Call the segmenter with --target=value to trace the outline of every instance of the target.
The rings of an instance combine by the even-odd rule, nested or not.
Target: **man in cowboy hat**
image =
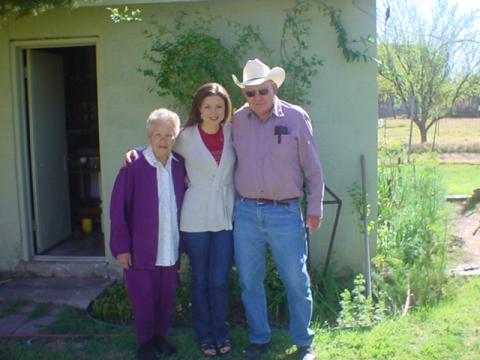
[[[245,359],[257,359],[267,350],[271,337],[271,330],[268,321],[264,286],[266,245],[269,246],[286,291],[289,309],[289,330],[301,359],[311,360],[316,358],[311,345],[314,333],[310,327],[312,311],[312,296],[306,264],[307,250],[305,226],[300,207],[300,199],[304,196],[303,189],[304,180],[307,185],[307,209],[306,226],[311,233],[319,228],[322,216],[322,204],[324,189],[323,175],[308,114],[300,107],[281,100],[276,95],[285,78],[285,71],[279,67],[270,68],[259,60],[248,60],[243,70],[243,82],[232,75],[235,84],[242,89],[246,102],[234,115],[233,126],[233,143],[237,157],[235,185],[239,196],[235,208],[234,244],[236,265],[238,269],[243,301],[250,330],[250,344],[245,353]]]

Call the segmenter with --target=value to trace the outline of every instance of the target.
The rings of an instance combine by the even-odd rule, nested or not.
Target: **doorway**
[[[54,256],[105,256],[103,231],[101,216],[102,211],[100,181],[101,170],[100,166],[97,95],[96,46],[73,46],[67,47],[30,48],[22,50],[22,59],[25,71],[25,103],[29,172],[30,195],[34,254]]]

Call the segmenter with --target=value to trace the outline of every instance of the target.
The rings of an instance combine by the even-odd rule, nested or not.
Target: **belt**
[[[295,201],[300,199],[297,197],[279,200],[275,200],[262,198],[251,198],[241,197],[242,200],[255,202],[256,204],[261,205],[265,204],[272,205],[288,205],[291,201]]]

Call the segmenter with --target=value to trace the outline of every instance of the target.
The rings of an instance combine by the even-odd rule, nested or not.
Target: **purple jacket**
[[[118,174],[112,191],[110,207],[110,218],[111,222],[110,245],[111,252],[115,257],[119,254],[128,252],[132,254],[133,267],[139,269],[154,269],[156,260],[158,244],[158,201],[156,177],[156,169],[149,164],[144,157],[140,157],[129,165],[121,168]],[[173,180],[178,212],[177,219],[179,219],[185,190],[185,179],[186,175],[183,158],[179,155],[174,153],[176,160],[172,158],[172,168]]]

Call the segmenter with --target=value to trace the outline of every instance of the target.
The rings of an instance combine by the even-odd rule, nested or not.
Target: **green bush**
[[[375,303],[372,296],[365,296],[365,280],[362,274],[358,274],[354,281],[354,287],[352,291],[346,289],[342,292],[340,304],[341,308],[337,321],[339,327],[344,328],[369,327],[379,323],[386,318],[386,310],[383,292]]]
[[[126,286],[120,285],[115,285],[107,289],[106,294],[97,299],[92,303],[91,310],[93,317],[108,322],[118,324],[124,324],[130,322],[132,319],[132,309],[129,300]]]
[[[338,307],[339,297],[338,284],[334,277],[333,272],[329,271],[324,275],[318,268],[312,268],[309,272],[311,280],[311,287],[313,302],[313,312],[312,317],[315,322],[319,323],[330,322],[336,318]],[[270,252],[268,252],[266,262],[266,274],[264,284],[268,307],[268,311],[269,317],[274,325],[278,327],[286,327],[288,324],[288,304],[285,291],[278,272]]]
[[[442,295],[446,279],[446,258],[448,241],[446,229],[446,204],[444,199],[445,191],[438,172],[438,165],[434,160],[405,162],[406,154],[395,150],[380,153],[378,171],[378,219],[376,223],[377,235],[377,251],[373,261],[374,266],[373,281],[376,291],[385,291],[388,296],[389,304],[393,312],[398,312],[406,298],[408,289],[413,295],[417,305],[430,305],[436,303]]]
[[[411,301],[410,305],[428,306],[438,302],[446,288],[446,259],[448,240],[446,228],[447,210],[445,199],[445,188],[438,170],[438,164],[433,158],[426,160],[409,159],[401,147],[389,146],[381,150],[379,155],[377,196],[378,206],[378,218],[369,222],[367,233],[376,228],[377,241],[376,254],[373,259],[372,278],[372,297],[365,297],[365,281],[362,275],[358,275],[354,283],[353,290],[344,290],[340,304],[341,308],[337,322],[340,327],[360,327],[374,325],[387,316],[399,313],[402,309],[407,298]],[[358,217],[360,232],[364,234],[363,223],[364,216],[370,221],[370,207],[364,205],[367,196],[355,184],[349,190]]]

